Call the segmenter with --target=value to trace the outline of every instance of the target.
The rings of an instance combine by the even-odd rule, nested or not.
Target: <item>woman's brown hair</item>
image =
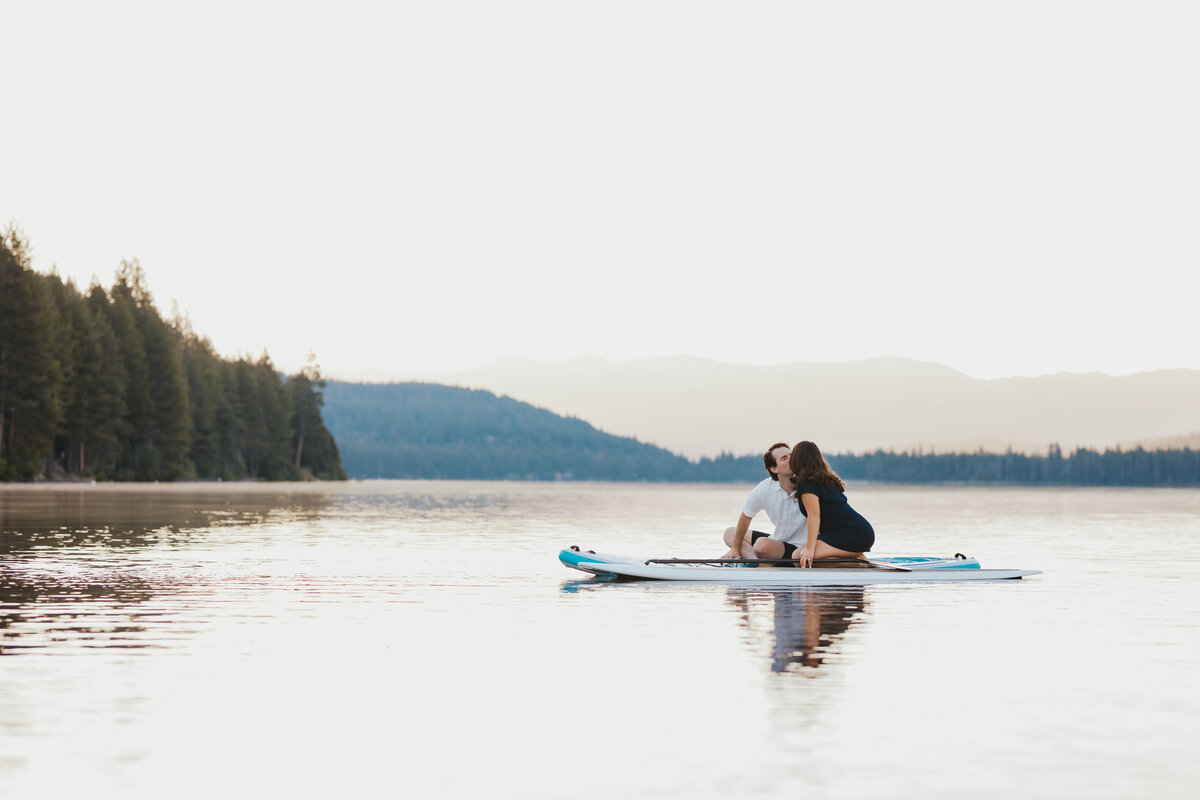
[[[844,491],[846,485],[833,470],[822,454],[817,445],[810,441],[801,441],[793,449],[790,461],[791,468],[798,480],[807,480],[840,491]]]

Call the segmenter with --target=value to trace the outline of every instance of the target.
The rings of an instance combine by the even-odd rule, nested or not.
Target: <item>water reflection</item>
[[[815,677],[822,668],[842,655],[842,646],[847,632],[870,618],[865,586],[819,586],[782,589],[727,587],[724,601],[733,612],[749,646],[756,651],[769,655],[771,672],[779,674],[786,673]],[[590,578],[562,581],[559,590],[567,595],[593,591],[618,592],[630,590],[696,592],[718,587],[683,583],[646,581],[629,581],[607,576],[594,576]]]
[[[80,647],[143,648],[161,646],[168,618],[155,602],[203,589],[214,577],[196,568],[204,562],[206,552],[243,540],[260,540],[267,534],[261,523],[312,521],[322,516],[333,499],[321,491],[208,486],[85,487],[5,487],[0,493],[0,656],[53,648]],[[166,555],[188,551],[190,557],[181,562]],[[184,626],[174,625],[170,635],[185,634]]]
[[[569,580],[561,582],[560,589],[563,593],[569,594],[573,594],[585,591],[589,591],[608,584],[616,584],[621,582],[614,576],[595,576],[590,578]]]
[[[158,582],[125,570],[81,568],[58,559],[43,564],[31,559],[18,569],[0,565],[0,657],[58,646],[142,648],[151,645],[139,639],[147,630],[144,619],[160,615],[146,610],[146,605],[170,588]]]
[[[330,505],[332,497],[323,492],[235,488],[166,486],[162,487],[4,488],[0,491],[0,556],[52,547],[58,549],[101,543],[113,547],[142,547],[159,543],[174,533],[232,525],[253,525],[286,514],[291,518],[314,519]]]
[[[780,590],[756,589],[728,589],[727,603],[739,612],[739,622],[743,628],[754,633],[751,645],[764,648],[769,644],[771,671],[775,673],[793,672],[812,677],[831,656],[839,655],[842,638],[851,627],[862,623],[867,617],[865,613],[867,606],[864,586],[849,587],[808,587]]]

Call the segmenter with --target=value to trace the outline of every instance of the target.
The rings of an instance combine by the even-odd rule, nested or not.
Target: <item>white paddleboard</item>
[[[599,563],[592,562],[578,565],[580,569],[598,575],[614,575],[623,577],[644,579],[784,586],[801,585],[859,585],[877,583],[919,583],[977,581],[1016,579],[1037,574],[1041,571],[1010,569],[915,570],[802,568],[693,566]]]
[[[979,559],[960,555],[950,558],[919,556],[888,556],[870,557],[873,563],[902,567],[914,570],[943,569],[977,569],[981,567]],[[633,563],[642,564],[646,562],[647,558],[625,555],[600,553],[590,550],[583,550],[574,546],[560,551],[559,559],[567,567],[580,568],[580,562],[611,563]]]
[[[595,575],[641,579],[784,586],[801,585],[859,585],[877,583],[914,583],[980,581],[1017,579],[1042,573],[1036,570],[998,569],[981,569],[977,559],[941,559],[929,557],[898,557],[874,560],[878,567],[841,569],[829,567],[813,568],[781,567],[732,561],[715,564],[670,564],[648,563],[643,559],[568,548],[560,552],[560,560],[565,565]]]

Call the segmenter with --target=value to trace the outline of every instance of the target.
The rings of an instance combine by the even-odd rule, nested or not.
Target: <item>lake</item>
[[[1190,565],[1200,526],[1200,490],[849,487],[850,500],[876,526],[878,555],[973,555],[987,567],[1039,568],[1045,574],[1019,581],[774,590],[598,580],[559,565],[555,554],[565,545],[649,556],[717,557],[722,531],[734,522],[750,486],[366,481],[331,484],[0,486],[0,797],[174,797],[183,796],[803,798],[1192,797],[1200,780],[1200,585]]]

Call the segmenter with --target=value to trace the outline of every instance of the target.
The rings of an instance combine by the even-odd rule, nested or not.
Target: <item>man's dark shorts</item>
[[[785,542],[783,543],[784,551],[782,558],[787,559],[792,559],[796,558],[795,554],[798,548],[794,545]],[[751,545],[760,538],[769,537],[768,533],[757,531],[751,531],[750,536]]]

